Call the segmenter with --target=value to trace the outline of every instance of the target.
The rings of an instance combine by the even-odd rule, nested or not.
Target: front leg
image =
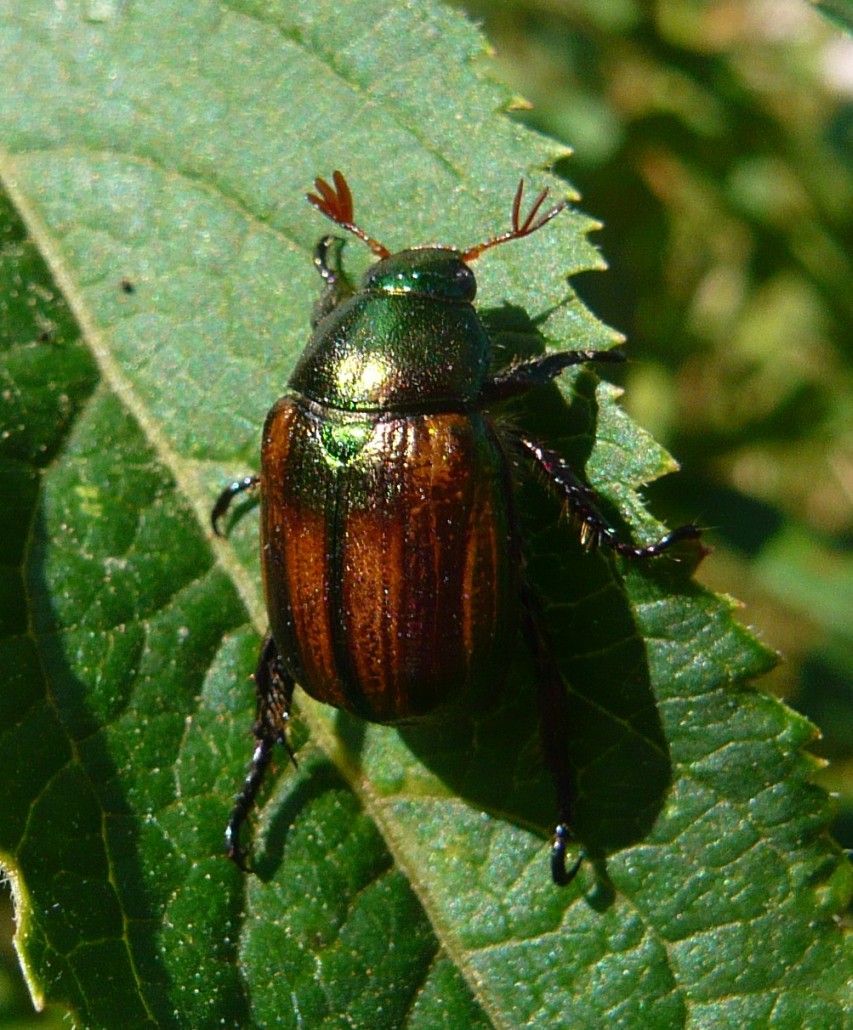
[[[342,262],[342,251],[345,240],[331,235],[322,238],[316,245],[314,259],[315,267],[323,280],[324,286],[320,296],[315,303],[311,320],[311,328],[315,328],[320,321],[340,304],[353,295],[354,291],[351,283],[344,270]]]
[[[282,744],[295,764],[296,760],[286,736],[295,684],[293,678],[284,670],[278,650],[271,635],[267,635],[263,644],[254,678],[257,698],[257,713],[253,731],[256,743],[250,766],[227,823],[225,834],[226,853],[240,868],[245,869],[245,854],[240,844],[240,831],[254,804],[276,744]]]

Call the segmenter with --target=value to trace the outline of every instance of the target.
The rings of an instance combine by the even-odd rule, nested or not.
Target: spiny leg
[[[556,487],[567,503],[570,513],[582,523],[581,540],[584,547],[594,548],[603,544],[628,558],[649,558],[661,554],[678,541],[699,538],[702,532],[695,524],[687,524],[677,528],[651,545],[639,547],[624,542],[598,511],[596,492],[582,480],[560,454],[521,434],[512,434],[521,447]],[[505,400],[547,384],[568,367],[585,363],[620,363],[626,359],[620,351],[584,351],[578,350],[552,353],[511,365],[497,374],[484,388],[481,398],[484,404]]]
[[[214,533],[219,536],[225,536],[219,527],[219,521],[227,513],[234,498],[240,494],[257,486],[260,480],[258,475],[247,475],[242,479],[234,482],[224,489],[217,499],[211,512],[211,523]]]
[[[245,854],[240,845],[240,831],[254,804],[276,744],[282,744],[295,764],[296,760],[286,736],[295,682],[283,669],[279,652],[270,634],[264,640],[254,678],[257,698],[257,713],[253,731],[256,743],[249,769],[234,805],[226,827],[225,840],[227,854],[240,868],[245,869]]]
[[[702,533],[696,525],[688,524],[677,528],[651,545],[638,547],[623,541],[598,511],[596,493],[574,471],[558,452],[542,446],[524,435],[514,433],[514,438],[565,499],[570,512],[581,524],[581,543],[591,549],[604,545],[628,558],[650,558],[661,554],[678,541],[698,538]],[[552,353],[512,365],[498,373],[484,388],[482,398],[484,404],[508,399],[548,383],[568,367],[585,363],[619,363],[626,359],[620,351],[587,351],[577,350]]]
[[[621,539],[615,529],[610,526],[598,510],[596,492],[579,477],[560,454],[522,435],[514,437],[527,454],[544,473],[566,502],[570,515],[580,523],[580,538],[582,546],[591,550],[604,546],[628,559],[645,559],[659,556],[679,541],[697,539],[701,536],[701,529],[693,523],[683,525],[668,533],[652,544],[638,547]]]

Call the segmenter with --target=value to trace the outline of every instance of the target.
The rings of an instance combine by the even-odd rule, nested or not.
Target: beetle
[[[572,776],[568,758],[566,689],[554,660],[535,592],[523,574],[524,550],[514,492],[514,466],[523,460],[544,474],[579,525],[581,542],[587,550],[603,546],[630,559],[653,558],[700,531],[688,523],[644,547],[622,540],[599,513],[594,492],[557,451],[494,420],[494,406],[547,384],[570,365],[622,361],[620,352],[571,350],[515,361],[496,373],[491,368],[494,347],[473,305],[477,283],[469,265],[485,251],[538,232],[567,206],[566,199],[543,211],[548,191],[543,189],[522,217],[523,178],[514,196],[510,229],[466,250],[433,244],[392,252],[355,223],[352,193],[344,176],[336,170],[331,184],[319,177],[307,199],[324,216],[365,243],[377,258],[356,290],[349,284],[339,259],[345,240],[327,235],[317,245],[314,263],[325,284],[311,320],[313,331],[281,397],[267,415],[262,437],[261,472],[234,482],[221,493],[210,516],[215,533],[236,495],[260,487],[262,575],[270,628],[262,646],[254,678],[257,700],[254,755],[226,827],[226,853],[245,869],[240,837],[277,743],[295,758],[286,737],[296,683],[314,698],[376,723],[398,724],[451,715],[454,705],[495,690],[519,624],[535,660],[543,758],[555,785],[557,816],[551,847],[551,876],[557,885],[569,884],[579,869],[584,852],[567,869],[567,852],[571,839]]]

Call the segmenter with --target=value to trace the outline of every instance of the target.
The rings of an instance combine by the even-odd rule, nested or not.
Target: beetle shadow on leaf
[[[522,307],[506,303],[498,307],[478,310],[478,314],[488,334],[493,346],[493,372],[505,367],[515,360],[532,358],[545,352],[545,341],[536,324],[547,316],[534,320]]]
[[[537,477],[520,472],[517,493],[529,578],[540,596],[556,659],[568,693],[570,728],[566,744],[576,782],[572,827],[595,865],[605,888],[604,855],[644,840],[661,811],[672,776],[671,761],[655,697],[646,648],[633,613],[624,580],[625,562],[606,553],[588,553],[581,547],[576,529],[564,516],[560,499]],[[420,760],[467,802],[550,838],[558,810],[553,786],[543,766],[533,662],[519,632],[512,666],[503,685],[495,684],[496,703],[473,703],[443,724],[400,727],[403,739]],[[529,397],[512,406],[506,423],[558,449],[582,476],[592,449],[598,415],[597,378],[582,368],[571,377],[573,400],[568,405],[555,384],[537,389],[534,404]],[[536,352],[536,325],[515,309],[502,309],[488,318],[492,333],[500,332],[505,350],[523,357]],[[602,513],[625,537],[631,537],[619,514],[602,501]],[[635,565],[631,575],[660,576],[653,562]],[[613,894],[604,888],[601,903]]]
[[[285,855],[291,828],[318,797],[347,788],[340,773],[333,764],[327,761],[319,761],[312,757],[306,762],[300,763],[301,776],[293,777],[292,769],[287,771],[284,780],[276,776],[276,790],[281,790],[285,799],[275,806],[268,828],[263,837],[263,849],[254,852],[251,870],[263,883],[271,882],[287,863]]]

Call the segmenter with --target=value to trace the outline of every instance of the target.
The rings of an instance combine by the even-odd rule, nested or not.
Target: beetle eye
[[[476,279],[472,270],[466,264],[461,264],[457,269],[455,273],[455,278],[461,292],[469,299],[473,299],[476,293]]]

